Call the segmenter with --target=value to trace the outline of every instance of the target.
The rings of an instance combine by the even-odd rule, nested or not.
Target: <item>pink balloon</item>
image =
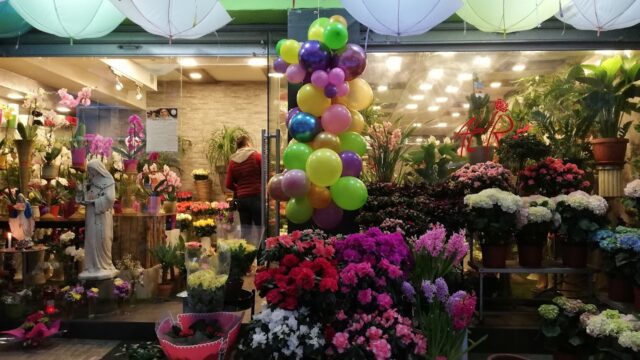
[[[329,72],[328,77],[328,79],[329,83],[330,83],[337,86],[345,82],[345,75],[344,71],[340,68],[334,68]]]
[[[337,96],[342,97],[342,96],[346,96],[349,92],[350,91],[349,84],[346,82],[342,83],[337,85]]]
[[[306,69],[299,64],[293,64],[289,65],[286,71],[286,75],[287,79],[290,83],[302,83],[306,75]]]
[[[311,83],[316,87],[322,89],[328,84],[328,75],[326,71],[322,70],[317,70],[312,73],[311,78]]]
[[[343,105],[339,104],[335,104],[328,107],[322,115],[321,119],[321,123],[325,131],[329,132],[336,135],[341,133],[349,129],[352,120],[351,115],[347,107]]]

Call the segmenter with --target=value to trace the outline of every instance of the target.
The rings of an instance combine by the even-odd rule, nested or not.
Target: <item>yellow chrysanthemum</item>
[[[216,289],[224,286],[227,280],[227,275],[217,275],[214,271],[210,269],[200,270],[193,273],[188,276],[187,281],[189,287],[195,287],[199,286],[205,289]]]
[[[71,286],[66,286],[62,288],[61,287],[60,291],[65,292],[69,291],[70,287]]]
[[[219,244],[221,251],[237,251],[244,247],[244,252],[248,253],[256,250],[255,246],[247,243],[245,239],[230,239],[226,240],[219,240]]]

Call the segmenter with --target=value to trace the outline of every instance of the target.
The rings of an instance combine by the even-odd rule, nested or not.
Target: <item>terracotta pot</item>
[[[210,179],[206,179],[208,180],[195,180],[194,183],[196,198],[200,201],[210,201],[211,199],[211,189],[212,183]]]
[[[518,242],[517,246],[518,250],[518,254],[519,262],[520,266],[525,267],[540,267],[542,262],[543,256],[543,245],[537,245],[529,244]]]
[[[176,209],[177,203],[174,201],[165,201],[162,206],[165,214],[172,214],[176,213]]]
[[[124,172],[129,174],[133,174],[137,173],[137,169],[138,161],[137,159],[124,159],[123,162]]]
[[[485,244],[481,245],[482,253],[482,260],[483,266],[490,268],[506,268],[507,245],[501,245]]]
[[[564,267],[579,268],[584,268],[587,266],[588,254],[588,250],[586,244],[562,243],[562,259]]]
[[[150,214],[155,215],[159,214],[161,206],[161,198],[158,196],[150,196],[147,201],[147,213]]]
[[[563,352],[555,352],[553,355],[553,360],[578,360],[579,358],[580,357],[576,354],[569,353]]]
[[[471,151],[468,154],[469,161],[471,164],[475,164],[489,161],[493,160],[495,147],[493,146],[479,146],[477,147],[470,147]]]
[[[60,207],[60,205],[51,205],[49,209],[49,214],[56,218],[59,217]]]
[[[24,194],[28,194],[28,186],[31,176],[31,170],[33,151],[33,140],[14,140],[18,157],[19,165],[20,192]]]
[[[166,298],[165,299],[170,297],[173,290],[174,284],[172,283],[160,283],[157,288],[158,290],[158,297],[162,298]]]
[[[632,282],[630,278],[619,276],[608,276],[608,296],[610,300],[622,302],[630,302],[634,300],[634,294]]]
[[[635,285],[633,289],[634,293],[634,307],[636,311],[640,311],[640,286]]]
[[[617,165],[624,164],[627,145],[630,139],[625,138],[597,138],[591,140],[593,154],[595,162],[599,165]]]
[[[240,295],[244,281],[243,278],[234,278],[232,279],[228,279],[225,288],[225,302],[232,302],[237,301]]]

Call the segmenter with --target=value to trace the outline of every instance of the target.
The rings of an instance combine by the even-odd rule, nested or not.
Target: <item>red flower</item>
[[[191,329],[187,328],[188,329],[181,329],[179,336],[182,337],[189,337],[194,335],[194,333]]]
[[[157,162],[159,158],[159,153],[157,152],[151,152],[148,156],[148,160],[152,162]]]
[[[495,103],[495,109],[498,111],[502,112],[506,112],[510,109],[508,109],[508,105],[504,99],[497,99]]]
[[[294,297],[290,296],[285,299],[281,305],[282,308],[289,310],[295,310],[298,304],[298,301],[296,297]]]
[[[259,271],[258,271],[255,276],[254,284],[257,289],[261,289],[263,287],[264,283],[270,280],[271,279],[271,275],[268,270],[264,269]]]
[[[300,261],[297,256],[290,254],[286,254],[282,260],[282,264],[287,267],[292,268],[296,266]]]
[[[331,291],[332,292],[336,292],[338,289],[338,285],[337,278],[330,278],[326,277],[321,280],[319,284],[319,288],[321,292]]]
[[[304,267],[293,268],[290,275],[295,279],[297,286],[306,290],[310,290],[314,287],[315,281],[315,274],[311,269]]]
[[[38,311],[30,315],[26,318],[26,322],[30,322],[35,323],[39,321],[40,319],[44,317],[44,313],[42,311]]]
[[[267,293],[266,298],[267,302],[271,304],[277,304],[282,301],[283,297],[279,290],[275,289],[271,290]]]
[[[76,126],[78,121],[76,117],[70,116],[66,116],[65,119],[68,124],[72,126]]]

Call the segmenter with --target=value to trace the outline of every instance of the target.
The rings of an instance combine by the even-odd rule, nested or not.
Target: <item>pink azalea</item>
[[[334,336],[332,340],[332,344],[337,348],[338,353],[343,353],[349,346],[349,338],[347,334],[342,332],[337,332]]]
[[[388,342],[384,339],[380,339],[371,341],[370,346],[371,350],[374,355],[376,360],[380,360],[389,359],[391,356],[391,348]]]

